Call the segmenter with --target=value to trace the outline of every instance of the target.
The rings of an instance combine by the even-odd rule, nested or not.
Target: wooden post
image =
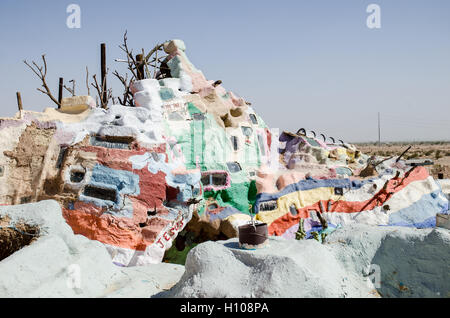
[[[58,109],[61,108],[61,104],[63,95],[63,79],[61,76],[59,79],[59,89],[58,100],[59,106],[58,104]]]
[[[143,54],[139,54],[137,55],[136,56],[136,61],[138,65],[137,66],[137,74],[138,80],[140,80],[144,79],[144,64],[143,62],[144,58]]]
[[[101,82],[102,88],[101,92],[102,92],[101,100],[101,104],[103,108],[106,108],[107,104],[107,93],[106,74],[107,70],[106,69],[106,47],[105,43],[101,43]]]
[[[16,92],[16,94],[18,106],[19,111],[22,111],[23,109],[21,96],[20,92]]]

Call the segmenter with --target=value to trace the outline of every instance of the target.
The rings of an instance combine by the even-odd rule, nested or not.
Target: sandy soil
[[[363,143],[355,144],[359,150],[368,155],[377,155],[390,157],[391,156],[398,156],[411,145],[413,147],[401,158],[408,159],[429,159],[433,160],[434,164],[433,166],[426,166],[430,173],[437,179],[440,173],[443,173],[443,178],[450,178],[450,142],[445,142],[441,141],[439,142],[428,142],[406,143],[397,142],[393,143],[381,143],[381,145],[374,143]]]

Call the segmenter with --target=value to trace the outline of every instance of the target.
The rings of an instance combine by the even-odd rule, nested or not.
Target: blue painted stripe
[[[435,223],[435,218],[437,213],[441,213],[448,210],[448,206],[449,202],[447,200],[443,200],[439,195],[442,192],[439,190],[423,195],[420,200],[415,202],[409,206],[389,215],[389,225],[396,225],[407,226],[403,224],[408,224],[412,225],[416,227],[421,226],[425,221],[426,225],[430,218],[434,218],[434,225]]]
[[[276,200],[281,197],[293,192],[303,191],[315,189],[325,187],[344,188],[353,190],[360,189],[363,185],[374,182],[375,178],[364,180],[337,179],[314,179],[300,180],[299,182],[291,184],[287,186],[280,191],[276,193],[261,193],[257,194],[256,198],[255,207],[255,213],[259,213],[259,203],[271,200]],[[381,178],[382,176],[377,177]]]
[[[421,222],[414,223],[400,222],[394,223],[387,225],[379,225],[382,226],[398,226],[416,228],[421,229],[428,228],[432,228],[436,226],[436,216],[434,216],[426,219]]]

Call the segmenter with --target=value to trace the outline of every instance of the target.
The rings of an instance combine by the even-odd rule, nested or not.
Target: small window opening
[[[99,147],[102,147],[116,149],[130,149],[130,146],[134,139],[133,137],[123,136],[91,136],[90,141],[91,145]]]
[[[102,200],[108,200],[114,202],[116,202],[116,191],[112,189],[101,188],[89,185],[87,185],[84,189],[83,193],[84,195]]]
[[[273,201],[268,201],[260,203],[259,208],[260,211],[272,211],[277,209],[277,201],[275,200],[271,200]]]
[[[223,186],[227,184],[227,175],[224,173],[215,173],[211,175],[212,180],[212,184],[218,186]]]
[[[228,177],[227,173],[223,172],[225,173],[206,173],[202,175],[201,180],[202,184],[205,186],[225,186],[227,185]]]
[[[70,181],[75,183],[79,183],[83,180],[85,176],[85,172],[81,171],[71,171],[70,177]]]

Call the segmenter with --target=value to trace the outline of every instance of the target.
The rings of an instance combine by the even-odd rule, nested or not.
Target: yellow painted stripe
[[[269,225],[275,220],[279,218],[288,213],[291,205],[295,205],[297,209],[312,205],[316,203],[320,200],[338,200],[342,196],[334,195],[334,187],[322,187],[318,188],[309,190],[293,192],[280,197],[277,201],[277,209],[272,211],[262,212],[260,211],[256,217],[259,220]],[[326,210],[327,208],[325,205],[324,207]]]

